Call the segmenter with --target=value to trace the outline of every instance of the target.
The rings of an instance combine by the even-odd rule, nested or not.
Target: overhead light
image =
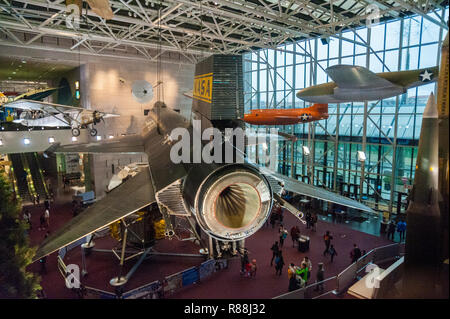
[[[108,138],[111,139],[115,137],[113,135],[109,135]]]
[[[55,138],[53,137],[49,137],[48,140],[49,143],[51,144],[55,142]]]
[[[76,136],[72,136],[72,142],[76,142],[78,140]]]
[[[103,138],[99,135],[97,135],[96,138],[97,141],[99,141]]]
[[[310,150],[308,146],[304,146],[302,147],[303,149],[303,154],[307,156],[310,155]]]
[[[24,60],[20,61],[24,64],[28,62]]]
[[[357,151],[357,155],[358,161],[363,162],[365,162],[366,158],[366,154],[362,151]]]
[[[25,145],[29,145],[31,142],[32,141],[28,138],[24,138],[23,141],[23,142]]]

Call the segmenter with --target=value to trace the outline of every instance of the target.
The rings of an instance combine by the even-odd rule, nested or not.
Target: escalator
[[[23,154],[27,163],[32,178],[34,189],[34,191],[38,194],[39,194],[41,200],[46,198],[47,194],[46,185],[45,187],[42,171],[40,167],[40,165],[37,153],[25,153]]]
[[[17,153],[15,154],[9,154],[8,158],[9,157],[12,163],[13,170],[17,183],[18,193],[20,197],[23,201],[32,201],[32,198],[27,179],[27,173],[25,170],[22,160],[22,154]]]

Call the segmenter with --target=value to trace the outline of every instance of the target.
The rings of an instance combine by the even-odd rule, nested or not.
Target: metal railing
[[[365,271],[368,264],[382,263],[397,259],[401,253],[402,244],[395,243],[384,246],[375,248],[368,252],[354,263],[350,265],[336,276],[330,277],[319,283],[314,283],[302,288],[281,295],[272,299],[315,299],[331,293],[340,294],[346,291],[353,283],[359,279],[358,275]],[[324,289],[319,289],[321,284],[323,285]]]

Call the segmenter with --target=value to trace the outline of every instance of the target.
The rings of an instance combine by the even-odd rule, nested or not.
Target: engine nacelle
[[[183,186],[183,193],[186,206],[195,216],[202,229],[211,236],[217,239],[227,241],[238,241],[252,235],[262,226],[270,215],[273,199],[272,189],[266,178],[253,166],[246,164],[232,164],[220,166],[198,164],[190,169]]]

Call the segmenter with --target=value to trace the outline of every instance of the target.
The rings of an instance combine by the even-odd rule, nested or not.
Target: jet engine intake
[[[201,165],[191,168],[183,186],[183,190],[186,207],[192,211],[202,229],[211,236],[219,240],[232,241],[242,240],[256,232],[265,222],[270,215],[273,198],[272,190],[267,179],[252,166],[247,164],[233,164],[216,167]],[[209,173],[205,175],[205,170]]]

